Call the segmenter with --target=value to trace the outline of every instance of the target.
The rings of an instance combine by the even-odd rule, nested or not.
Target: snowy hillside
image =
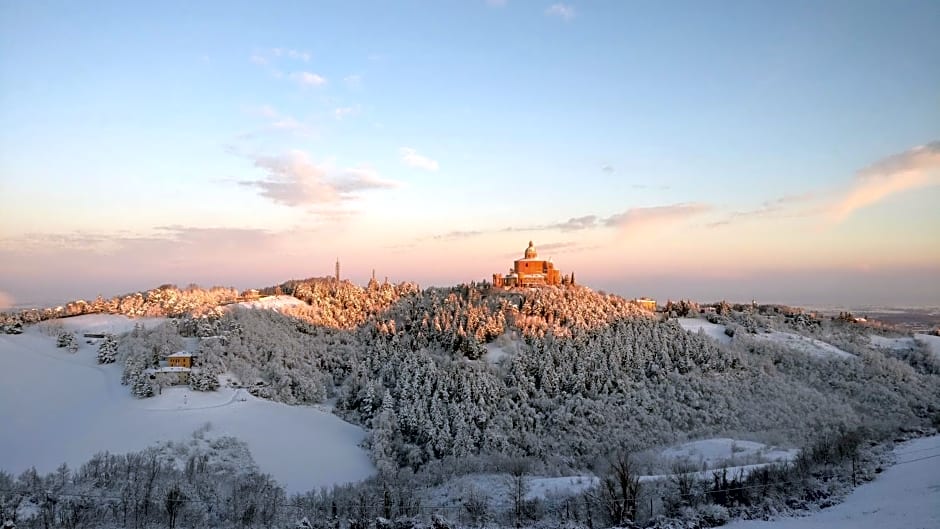
[[[894,350],[908,350],[916,347],[916,343],[913,337],[886,337],[878,335],[870,335],[870,339],[872,346],[883,349]]]
[[[708,322],[707,320],[695,318],[678,318],[678,322],[682,328],[690,332],[696,333],[702,331],[708,336],[722,344],[727,344],[731,342],[731,337],[725,334],[725,326]]]
[[[940,336],[929,335],[923,334],[915,334],[914,339],[921,343],[925,344],[930,352],[938,358],[940,358]]]
[[[194,392],[185,387],[170,388],[155,398],[136,400],[120,382],[121,368],[116,365],[98,365],[95,360],[97,344],[88,344],[80,333],[128,330],[136,322],[120,316],[92,315],[53,321],[42,325],[70,329],[79,333],[79,349],[75,354],[55,347],[55,339],[38,326],[29,326],[22,335],[0,335],[0,371],[9,375],[0,386],[0,421],[4,426],[4,435],[0,436],[0,469],[17,474],[34,465],[41,473],[54,470],[61,462],[77,466],[99,451],[122,452],[140,450],[159,440],[184,439],[207,422],[213,425],[209,435],[229,435],[246,441],[260,470],[273,474],[291,492],[363,479],[375,471],[365,451],[357,446],[365,438],[363,430],[323,411],[311,407],[291,406],[255,398],[242,390],[224,389],[209,393]]]
[[[756,339],[779,344],[790,349],[808,354],[820,358],[844,358],[849,359],[856,358],[856,356],[830,344],[817,339],[790,332],[771,331],[766,333],[758,333],[750,336]]]
[[[806,517],[786,518],[773,521],[743,521],[726,525],[730,529],[934,529],[940,527],[940,435],[911,441],[895,448],[897,463],[878,476],[874,481],[860,486],[842,503]]]
[[[249,308],[279,310],[289,307],[300,306],[306,306],[306,303],[293,296],[283,295],[276,296],[268,296],[260,298],[254,301],[247,301],[236,304],[242,307]]]

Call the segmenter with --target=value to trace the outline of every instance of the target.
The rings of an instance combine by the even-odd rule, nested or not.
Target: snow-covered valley
[[[97,346],[81,339],[76,353],[57,347],[55,337],[44,333],[41,326],[29,326],[22,335],[0,335],[0,371],[7,374],[0,388],[0,419],[5,433],[0,437],[0,469],[17,474],[33,466],[40,472],[49,472],[65,461],[71,466],[81,465],[98,451],[120,452],[141,450],[157,441],[182,439],[210,422],[210,436],[231,435],[246,442],[260,470],[271,474],[292,492],[360,480],[375,472],[366,452],[360,446],[365,431],[323,410],[307,406],[291,406],[253,397],[242,389],[222,388],[215,392],[195,392],[185,387],[168,388],[156,397],[139,400],[131,396],[127,387],[120,384],[121,368],[116,365],[98,365],[95,359]],[[128,331],[136,322],[120,316],[88,315],[52,322],[79,333]],[[160,323],[151,319],[147,324]]]

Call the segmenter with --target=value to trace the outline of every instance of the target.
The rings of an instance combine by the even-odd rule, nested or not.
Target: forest
[[[902,432],[926,432],[940,425],[940,360],[923,350],[892,352],[874,349],[865,337],[873,330],[845,318],[824,318],[788,307],[716,303],[706,315],[692,302],[669,303],[664,314],[646,312],[627,300],[579,286],[521,290],[494,289],[486,283],[423,289],[412,283],[356,285],[324,279],[287,282],[261,291],[293,296],[305,303],[271,310],[227,306],[239,293],[221,289],[205,294],[142,296],[132,314],[173,316],[152,330],[141,327],[102,345],[101,362],[120,362],[129,391],[143,399],[157,390],[142,372],[195,337],[199,352],[191,382],[194,390],[213,391],[223,372],[257,396],[295,405],[328,404],[338,415],[369,430],[368,446],[379,474],[366,482],[286,499],[283,490],[252,467],[218,474],[208,462],[164,462],[152,452],[119,456],[102,454],[71,474],[67,468],[49,476],[0,476],[21,498],[33,498],[35,516],[22,527],[90,527],[74,509],[117,526],[265,527],[269,526],[372,527],[400,518],[403,527],[437,524],[598,527],[634,525],[664,527],[681,519],[697,528],[719,525],[732,516],[754,516],[822,502],[844,492],[846,481],[869,475],[879,463],[877,444]],[[715,475],[709,484],[683,478],[688,468],[661,484],[639,483],[637,477],[652,470],[644,451],[681,440],[730,435],[805,449],[796,463],[746,476]],[[505,474],[517,484],[512,507],[498,511],[483,490],[470,494],[456,511],[423,509],[416,491],[459,476],[487,472]],[[599,477],[596,487],[563,501],[528,501],[523,493],[526,476],[587,475]],[[821,340],[848,353],[848,358],[811,356],[758,337],[768,331],[786,331]],[[109,508],[58,502],[47,515],[39,489],[67,489],[71,487],[114,496]],[[703,318],[726,327],[729,344],[681,328],[678,316]],[[741,492],[757,486],[776,488],[774,494],[752,495]],[[139,490],[141,471],[160,487]],[[101,309],[124,314],[123,301]],[[211,486],[203,482],[202,473],[217,475]],[[100,472],[125,479],[101,481]]]

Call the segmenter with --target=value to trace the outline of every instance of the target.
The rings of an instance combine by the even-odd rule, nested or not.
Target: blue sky
[[[169,281],[255,285],[328,272],[334,257],[343,256],[352,279],[364,281],[372,268],[423,284],[447,284],[490,276],[533,239],[589,285],[629,295],[772,300],[796,303],[940,303],[940,276],[940,175],[940,5],[936,2],[507,2],[429,2],[163,3],[154,6],[129,3],[3,2],[0,8],[0,293],[13,300],[119,293]],[[866,292],[873,273],[885,287]]]

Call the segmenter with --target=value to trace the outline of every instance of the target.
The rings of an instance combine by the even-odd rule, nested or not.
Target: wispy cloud
[[[641,227],[649,228],[677,223],[708,212],[713,209],[710,205],[698,203],[682,203],[673,205],[633,208],[605,217],[590,215],[569,218],[568,220],[545,224],[515,227],[511,226],[499,229],[455,231],[429,237],[436,240],[449,240],[470,238],[488,234],[530,232],[556,231],[567,232],[609,228],[628,230]]]
[[[305,62],[309,62],[311,55],[308,51],[284,48],[273,48],[271,51],[274,56],[279,57],[287,57],[291,59],[299,60]]]
[[[334,109],[334,116],[337,120],[341,120],[346,117],[356,114],[358,111],[358,106],[351,106],[347,107],[338,107]]]
[[[598,217],[594,215],[586,215],[588,216],[575,217],[563,222],[551,225],[545,226],[544,229],[557,229],[563,231],[575,231],[598,227]]]
[[[415,149],[404,147],[400,149],[401,160],[405,165],[416,168],[423,169],[429,171],[436,171],[439,169],[439,165],[437,161],[418,153]]]
[[[348,75],[343,78],[343,82],[348,88],[356,90],[362,88],[362,76],[358,74],[351,74],[353,75]]]
[[[603,224],[608,227],[616,228],[622,231],[628,231],[640,228],[647,228],[676,223],[707,212],[712,209],[710,205],[698,203],[682,203],[664,206],[632,208],[618,214],[610,216],[603,220]]]
[[[614,167],[609,164],[606,164],[601,167],[601,171],[605,173],[610,174],[614,173],[615,171]]]
[[[246,113],[263,119],[265,123],[263,126],[238,134],[236,138],[243,139],[249,139],[270,133],[288,133],[300,137],[308,138],[316,135],[311,125],[292,116],[284,114],[280,112],[272,106],[266,104],[258,107],[253,107],[245,109]]]
[[[267,49],[258,49],[253,51],[249,57],[249,61],[254,64],[263,66],[268,65],[281,59],[289,59],[304,62],[309,62],[312,56],[309,51],[287,48],[269,48]]]
[[[756,219],[805,216],[819,212],[805,209],[799,210],[793,208],[817,198],[813,192],[795,195],[788,195],[765,201],[758,207],[752,209],[732,211],[723,217],[708,224],[708,228],[729,225],[739,222]]]
[[[573,19],[576,14],[575,8],[570,5],[562,3],[557,3],[552,5],[545,10],[545,15],[560,18],[567,21]]]
[[[314,87],[321,86],[327,83],[327,80],[323,77],[315,73],[304,71],[292,73],[290,77],[304,87]]]
[[[433,236],[432,239],[442,241],[462,240],[482,235],[487,232],[482,231],[472,230],[465,231],[459,230],[455,230],[449,232]]]
[[[254,165],[266,172],[265,178],[258,180],[239,181],[240,185],[257,189],[260,195],[277,203],[295,207],[335,203],[355,198],[361,191],[392,188],[397,186],[396,182],[382,179],[376,171],[367,166],[338,169],[327,163],[317,164],[304,151],[294,150],[285,154],[274,156],[258,156],[254,158]]]
[[[894,155],[879,161],[858,172],[850,188],[845,195],[832,206],[829,212],[830,218],[837,222],[843,221],[855,211],[875,204],[893,195],[906,191],[940,184],[940,141],[935,141]]]

